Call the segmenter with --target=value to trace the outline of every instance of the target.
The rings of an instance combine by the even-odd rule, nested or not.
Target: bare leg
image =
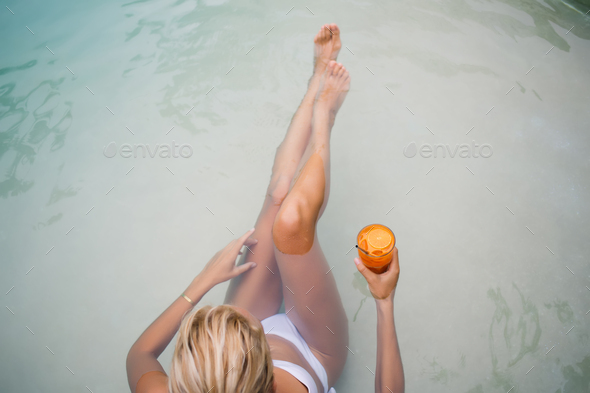
[[[255,226],[254,238],[258,239],[258,243],[245,252],[240,259],[239,264],[254,261],[258,266],[231,281],[225,302],[234,305],[248,309],[255,316],[261,320],[277,313],[283,300],[283,291],[279,269],[274,254],[272,235],[272,227],[277,213],[289,190],[291,182],[310,139],[313,109],[321,78],[330,59],[335,59],[341,47],[338,27],[333,24],[323,26],[314,39],[315,47],[314,73],[309,82],[308,89],[299,107],[293,117],[284,140],[277,149],[267,194]]]
[[[334,384],[341,372],[346,360],[348,339],[348,326],[347,319],[332,272],[319,244],[316,229],[317,220],[327,204],[329,188],[330,156],[329,147],[331,129],[334,123],[335,116],[342,103],[349,88],[350,78],[344,67],[336,62],[329,62],[314,108],[310,141],[301,160],[297,176],[275,219],[273,230],[275,253],[283,284],[289,290],[284,290],[285,306],[290,318],[327,371],[330,385]]]

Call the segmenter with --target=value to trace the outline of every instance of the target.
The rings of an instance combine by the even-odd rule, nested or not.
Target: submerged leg
[[[275,219],[272,233],[275,247],[275,254],[284,287],[285,307],[290,318],[327,371],[330,386],[338,379],[346,360],[348,339],[348,326],[347,319],[332,272],[319,244],[316,229],[317,222],[327,203],[329,190],[330,170],[330,134],[336,114],[345,97],[350,81],[348,73],[341,64],[330,62],[322,83],[314,108],[310,141],[302,157],[298,173]]]
[[[307,91],[299,107],[293,117],[284,140],[277,149],[267,194],[255,226],[254,238],[258,239],[258,243],[245,252],[240,259],[239,264],[254,261],[259,266],[231,280],[224,302],[248,309],[255,316],[261,320],[277,313],[283,300],[283,293],[280,272],[274,254],[272,228],[276,216],[289,190],[292,180],[310,140],[312,115],[315,99],[319,90],[321,77],[330,59],[335,59],[340,47],[339,28],[335,25],[324,25],[314,39],[315,47],[314,72],[309,82]]]

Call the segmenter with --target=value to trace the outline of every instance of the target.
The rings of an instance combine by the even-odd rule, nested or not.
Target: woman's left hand
[[[255,229],[251,229],[239,238],[232,241],[225,247],[216,253],[213,257],[207,264],[196,278],[196,280],[202,280],[209,288],[233,278],[257,266],[255,262],[250,262],[237,266],[235,264],[237,256],[242,253],[240,251],[243,246],[252,246],[259,241],[250,238]]]

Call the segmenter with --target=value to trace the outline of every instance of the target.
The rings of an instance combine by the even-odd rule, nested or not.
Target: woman
[[[317,238],[316,225],[328,202],[330,178],[330,133],[337,113],[349,88],[350,78],[345,68],[335,61],[341,46],[339,29],[335,24],[323,25],[315,39],[314,72],[303,100],[292,120],[284,140],[277,150],[267,195],[254,228],[216,254],[178,299],[151,324],[130,349],[127,359],[127,370],[130,387],[133,393],[207,393],[211,392],[238,393],[327,393],[341,374],[348,352],[348,324],[335,281]],[[377,277],[356,260],[359,271],[364,274],[375,297],[380,297],[378,335],[383,344],[378,353],[377,382],[378,391],[403,391],[403,376],[393,321],[393,294],[399,270],[395,248],[395,259],[387,273]],[[190,310],[213,286],[231,279],[225,305]],[[177,331],[179,332],[169,377],[157,359]],[[277,314],[284,299],[286,314]],[[243,254],[237,267],[235,261],[239,253]],[[248,247],[241,253],[242,246]]]

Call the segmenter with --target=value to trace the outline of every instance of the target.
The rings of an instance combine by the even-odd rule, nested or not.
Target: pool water
[[[357,232],[367,224],[381,223],[394,230],[402,270],[396,296],[395,314],[408,392],[583,392],[590,384],[590,271],[589,148],[590,17],[587,4],[552,0],[492,1],[463,0],[379,2],[357,0],[314,3],[264,1],[255,3],[215,1],[55,2],[9,0],[0,8],[0,222],[1,358],[0,384],[5,391],[128,391],[124,360],[132,342],[180,293],[216,251],[252,226],[264,197],[274,153],[305,90],[312,68],[312,38],[323,23],[339,23],[343,44],[339,59],[351,73],[352,85],[332,132],[332,184],[330,201],[317,230],[350,319],[350,352],[337,392],[373,392],[376,348],[376,312],[365,283],[352,262]],[[213,289],[202,301],[214,305],[222,301],[226,285]],[[171,345],[159,359],[169,369]]]

